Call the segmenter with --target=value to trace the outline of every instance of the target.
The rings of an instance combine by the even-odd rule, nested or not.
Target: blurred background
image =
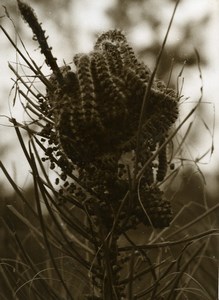
[[[211,190],[215,189],[217,179],[219,154],[216,145],[213,154],[211,150],[213,139],[215,144],[218,139],[218,117],[219,113],[217,102],[219,91],[218,79],[219,75],[219,4],[217,0],[182,0],[179,5],[158,72],[158,77],[167,82],[172,71],[170,85],[176,87],[178,80],[185,100],[180,107],[181,113],[188,110],[198,100],[203,88],[203,100],[187,140],[190,145],[190,159],[199,161],[203,172],[207,173]],[[74,55],[79,52],[90,52],[96,38],[101,32],[113,28],[119,28],[125,32],[129,41],[135,50],[139,58],[145,62],[152,70],[171,16],[175,2],[174,0],[104,0],[59,0],[35,1],[26,1],[32,5],[49,38],[49,43],[52,47],[54,56],[57,57],[59,65],[63,65],[64,62],[71,63]],[[1,92],[0,108],[2,117],[0,118],[1,130],[1,153],[2,157],[16,174],[16,165],[25,170],[25,163],[16,148],[15,138],[13,134],[13,129],[8,128],[8,122],[7,117],[13,109],[13,116],[22,121],[24,117],[22,108],[17,100],[15,107],[12,107],[14,93],[12,75],[8,67],[8,62],[19,62],[16,52],[1,31],[1,43],[0,54],[1,72],[0,76]],[[40,53],[37,42],[33,41],[31,31],[21,18],[17,8],[16,1],[7,1],[1,0],[1,23],[15,42],[19,33],[31,56],[38,64],[43,64],[44,58]],[[195,48],[198,52],[200,57],[200,64],[203,80],[201,83]],[[8,18],[4,16],[9,13],[16,27],[17,33]],[[25,177],[18,178],[20,185],[25,184]],[[184,66],[183,72],[179,79],[180,72]],[[205,152],[209,153],[200,160]]]
[[[183,138],[191,123],[191,129],[185,139],[183,152],[178,160],[189,168],[183,168],[178,178],[178,182],[172,187],[178,195],[177,210],[183,205],[192,201],[197,202],[203,197],[208,199],[209,207],[218,203],[219,187],[219,109],[218,105],[219,85],[219,0],[182,0],[179,5],[157,75],[161,79],[168,83],[171,73],[170,85],[176,88],[178,83],[184,97],[180,105],[181,119],[197,102],[203,93],[202,103],[194,116],[179,134],[180,138]],[[154,65],[171,17],[176,0],[170,0],[37,0],[27,1],[34,9],[46,33],[49,37],[48,41],[53,50],[53,54],[57,59],[60,66],[64,63],[72,63],[73,56],[79,52],[87,52],[91,51],[97,36],[104,31],[114,28],[119,28],[125,32],[129,41],[139,58],[153,70]],[[25,116],[18,100],[13,104],[15,92],[13,80],[14,76],[8,67],[8,61],[15,64],[19,62],[16,52],[2,32],[0,32],[1,45],[0,50],[0,137],[0,157],[15,181],[31,198],[31,190],[29,169],[12,127],[8,119],[12,114],[17,120],[22,122]],[[43,64],[44,58],[40,53],[37,42],[32,40],[32,32],[21,18],[14,0],[1,0],[0,22],[15,42],[19,34],[30,55],[39,65]],[[6,204],[17,201],[12,189],[1,172],[0,181],[1,190],[0,201],[0,213],[2,217],[6,213]],[[4,245],[7,239],[4,230],[0,229],[0,238]],[[218,226],[217,213],[211,221],[211,227]],[[7,15],[8,14],[15,24],[16,31]],[[200,58],[200,63],[198,63],[196,51],[198,51]],[[1,253],[5,252],[2,246]]]

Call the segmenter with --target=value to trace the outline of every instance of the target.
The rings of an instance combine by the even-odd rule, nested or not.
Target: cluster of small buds
[[[76,70],[72,71],[70,65],[58,66],[52,54],[52,48],[48,46],[47,38],[32,8],[20,0],[18,0],[18,6],[22,16],[29,25],[39,43],[40,49],[53,73],[49,80],[40,75],[47,88],[47,94],[37,96],[39,107],[39,111],[43,118],[45,124],[41,133],[42,137],[42,142],[46,140],[45,153],[43,160],[49,160],[51,170],[57,166],[61,168],[60,178],[55,179],[58,186],[62,180],[63,186],[60,190],[60,194],[74,195],[82,203],[86,197],[86,189],[95,195],[92,201],[87,203],[87,208],[92,216],[95,212],[94,207],[99,204],[101,219],[109,221],[108,228],[114,223],[114,218],[126,192],[132,190],[133,172],[135,176],[144,164],[162,144],[168,136],[169,130],[176,120],[178,115],[178,98],[174,91],[170,89],[161,81],[154,79],[152,85],[148,85],[151,78],[151,72],[145,64],[137,59],[124,34],[119,30],[109,30],[98,37],[93,49],[90,53],[84,53],[76,54],[73,59]],[[167,168],[166,150],[164,146],[158,154],[157,173],[154,177],[154,162],[149,163],[144,173],[144,181],[145,187],[141,193],[142,202],[152,223],[143,221],[138,201],[132,200],[137,197],[129,197],[129,204],[120,211],[120,219],[118,224],[123,224],[124,230],[140,222],[157,227],[164,227],[169,225],[170,217],[164,217],[165,221],[159,222],[159,215],[163,216],[165,211],[170,216],[170,208],[156,184],[165,179]],[[71,172],[77,172],[79,181],[84,188],[83,192],[68,176],[73,177]],[[150,86],[145,108],[142,115],[142,106],[148,86]],[[122,158],[128,153],[134,153],[127,164]],[[139,134],[139,124],[140,116],[142,122]],[[118,232],[123,231],[118,227]],[[153,221],[156,215],[157,221]],[[107,210],[109,216],[106,218]]]
[[[154,161],[149,161],[155,152],[164,142],[178,115],[178,98],[174,91],[166,87],[164,83],[155,79],[151,85],[151,72],[146,65],[138,60],[133,50],[128,43],[124,34],[119,30],[109,30],[98,37],[93,49],[90,53],[76,54],[73,59],[76,70],[72,71],[70,65],[58,67],[41,26],[33,10],[26,4],[18,0],[18,4],[21,14],[32,30],[39,43],[41,51],[45,56],[47,64],[53,72],[49,79],[43,78],[47,89],[46,95],[38,97],[39,110],[45,124],[41,132],[43,149],[45,153],[44,161],[49,160],[51,169],[60,168],[61,172],[59,177],[55,179],[55,184],[61,186],[57,202],[64,205],[67,198],[70,203],[77,204],[88,215],[94,234],[95,246],[98,250],[97,258],[103,279],[93,274],[93,283],[100,292],[104,290],[108,279],[109,273],[118,299],[126,299],[123,286],[118,284],[122,266],[122,260],[118,259],[118,247],[117,242],[120,235],[130,229],[135,229],[140,223],[157,228],[168,227],[172,219],[172,213],[170,204],[156,183],[165,179],[167,168],[166,148],[162,146],[158,154],[157,173],[154,177]],[[104,260],[104,243],[111,234],[109,250],[107,248],[107,259]],[[136,181],[138,172],[144,165],[148,162],[139,182]],[[89,296],[86,299],[102,299],[101,297]],[[150,88],[147,99],[145,99],[146,90]],[[105,277],[107,267],[109,271]],[[141,110],[146,102],[145,109]]]
[[[151,86],[145,109],[142,116],[142,106],[151,75],[151,71],[144,63],[139,61],[123,33],[119,30],[109,30],[98,37],[93,50],[89,53],[76,54],[73,59],[75,66],[75,71],[68,65],[59,68],[48,44],[43,30],[33,10],[26,4],[18,0],[18,5],[24,20],[28,23],[37,39],[48,64],[53,72],[47,84],[47,93],[45,97],[39,97],[39,107],[46,120],[51,120],[44,127],[41,133],[44,139],[48,139],[48,145],[45,151],[46,159],[50,160],[52,170],[57,164],[62,170],[60,178],[64,182],[61,194],[65,189],[69,194],[73,191],[67,177],[72,174],[72,170],[77,170],[78,178],[82,185],[94,193],[100,201],[101,215],[104,221],[107,209],[110,213],[107,219],[112,225],[114,216],[125,194],[130,188],[133,171],[129,164],[123,163],[121,158],[127,153],[135,153],[138,142],[138,161],[135,167],[140,168],[151,156],[154,150],[158,148],[168,135],[169,130],[176,120],[178,115],[178,98],[172,89],[167,88],[163,82],[155,79]],[[162,215],[166,204],[159,192],[151,188],[158,181],[162,181],[165,177],[167,169],[166,151],[164,147],[158,155],[158,166],[156,179],[153,173],[153,162],[149,163],[144,175],[146,188],[142,196],[146,199],[149,217],[155,227],[168,226],[169,222],[157,222],[153,221],[153,216]],[[129,214],[131,217],[136,210],[135,205],[129,205]],[[141,115],[142,121],[141,131],[139,135],[139,121]],[[94,205],[93,200],[89,210],[92,214]],[[79,192],[82,202],[85,197],[84,193]],[[137,216],[134,220],[142,220]],[[134,224],[133,220],[126,224]],[[55,181],[58,185],[59,178]],[[120,213],[126,213],[126,209]]]
[[[136,206],[136,210],[137,210],[136,214],[140,221],[146,225],[146,226],[150,225],[156,228],[164,228],[168,226],[172,220],[172,211],[170,203],[165,197],[163,192],[156,186],[150,186],[144,185],[146,186],[140,187],[140,199],[136,200],[139,202]],[[143,205],[144,209],[141,209]]]
[[[54,89],[47,90],[47,106],[43,101],[43,109],[53,121],[53,127],[48,132],[49,138],[58,143],[59,147],[57,153],[61,154],[77,168],[78,178],[84,186],[95,192],[97,196],[106,202],[100,207],[104,208],[102,213],[103,217],[107,208],[114,214],[115,206],[118,207],[118,201],[121,201],[129,187],[130,182],[128,165],[120,161],[126,153],[135,152],[138,132],[138,125],[144,96],[151,73],[147,66],[137,59],[124,34],[118,30],[109,30],[98,38],[93,51],[87,54],[78,54],[74,56],[75,72],[67,65],[60,69],[64,83],[61,87],[56,74],[52,74],[50,82]],[[149,159],[153,152],[164,140],[169,130],[176,120],[178,113],[178,100],[173,90],[167,88],[162,82],[154,80],[147,103],[147,108],[144,114],[140,140],[139,155],[140,165]],[[165,147],[158,156],[158,162],[157,181],[162,181],[167,173]],[[155,182],[151,163],[145,173],[146,182],[149,186]],[[161,200],[152,209],[158,211],[163,204]],[[169,222],[162,222],[163,226],[168,226]],[[161,223],[151,222],[161,227]],[[91,214],[93,209],[93,203],[90,208]],[[112,215],[109,219],[113,220]]]

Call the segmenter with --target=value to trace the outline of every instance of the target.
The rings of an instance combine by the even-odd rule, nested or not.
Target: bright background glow
[[[185,22],[192,22],[202,17],[208,10],[210,13],[210,19],[204,31],[200,33],[204,38],[203,50],[208,60],[208,64],[202,68],[203,80],[204,98],[207,103],[203,104],[207,113],[208,122],[209,126],[213,126],[214,112],[216,121],[215,128],[215,138],[214,136],[215,149],[210,162],[202,167],[205,172],[213,174],[214,171],[218,171],[219,153],[219,146],[217,141],[219,140],[219,109],[218,105],[219,85],[219,36],[218,32],[219,24],[219,4],[218,0],[182,0],[178,9],[168,41],[169,44],[174,43],[182,38],[180,28]],[[98,0],[74,0],[65,15],[60,16],[59,22],[63,25],[67,25],[71,26],[73,31],[77,33],[72,35],[74,41],[62,31],[51,22],[50,18],[54,17],[54,11],[51,9],[44,11],[40,16],[40,5],[35,2],[34,7],[39,19],[43,21],[43,27],[49,36],[49,44],[53,46],[54,55],[58,58],[58,62],[62,65],[63,59],[68,63],[72,61],[74,54],[78,52],[87,52],[91,50],[97,32],[101,32],[112,28],[112,23],[110,19],[106,17],[104,11],[116,2],[111,0],[106,1]],[[1,67],[0,78],[1,94],[0,107],[2,115],[9,115],[9,93],[12,86],[10,79],[13,76],[8,67],[7,61],[16,61],[16,56],[14,50],[5,37],[1,34],[0,63]],[[6,147],[4,161],[8,164],[14,172],[27,174],[26,164],[24,160],[24,156],[21,150],[14,146],[14,142],[18,144],[15,136],[13,130],[6,127],[0,127],[1,141],[1,145]],[[199,76],[198,68],[194,69],[186,68],[184,72],[185,81],[183,93],[186,97],[190,97],[191,101],[197,101],[200,95],[200,88],[201,84]],[[134,47],[141,47],[157,37],[153,35],[153,29],[137,26],[127,32],[128,39]],[[27,48],[33,50],[34,59],[43,61],[39,51],[34,51],[36,44],[33,46],[30,29],[21,22],[19,24],[22,29],[22,37]],[[159,1],[157,1],[164,24],[163,30],[160,34],[164,36],[172,11],[173,6],[168,5],[159,7]],[[8,20],[3,19],[3,26],[10,32],[14,39],[16,36]],[[22,121],[23,115],[22,110],[17,106],[13,111],[13,115]],[[205,146],[209,142],[202,138],[202,133],[200,130],[199,135],[199,145]],[[25,183],[26,177],[16,175],[21,186]],[[9,124],[4,117],[0,119],[0,123],[5,125]],[[209,176],[209,182],[213,182],[213,177]],[[197,47],[194,42],[191,48]],[[4,5],[6,5],[11,1],[5,1]],[[19,168],[19,172],[15,170]]]

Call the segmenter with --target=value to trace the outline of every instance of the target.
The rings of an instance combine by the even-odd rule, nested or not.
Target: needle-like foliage
[[[177,294],[182,295],[188,292],[186,275],[194,259],[203,252],[207,242],[203,241],[193,253],[189,260],[185,260],[189,248],[193,249],[198,240],[218,231],[213,230],[187,238],[157,242],[159,235],[146,244],[139,245],[129,236],[129,232],[138,232],[139,227],[154,233],[155,229],[159,230],[161,239],[165,237],[165,232],[171,224],[173,216],[171,204],[161,188],[161,183],[165,181],[171,161],[167,159],[167,148],[176,134],[198,107],[201,99],[178,126],[174,127],[178,117],[180,97],[179,93],[168,87],[155,76],[178,3],[177,1],[170,25],[153,72],[137,58],[124,33],[118,29],[110,30],[101,34],[97,39],[91,52],[74,55],[74,70],[68,65],[58,66],[47,41],[47,37],[32,8],[27,3],[17,0],[21,15],[31,28],[48,65],[52,72],[48,79],[33,60],[27,57],[13,42],[3,27],[2,29],[18,53],[45,88],[44,93],[38,91],[33,82],[25,81],[14,68],[10,66],[17,79],[17,91],[26,101],[25,110],[32,122],[21,124],[11,117],[17,136],[30,167],[33,178],[35,208],[29,207],[36,224],[35,226],[13,206],[8,207],[11,213],[29,228],[37,244],[45,254],[43,268],[35,264],[15,231],[5,224],[19,250],[17,261],[2,261],[1,267],[4,280],[13,295],[14,299],[37,299],[102,299],[106,300],[139,299],[177,299]],[[1,162],[1,168],[21,200],[29,206],[28,202]],[[171,246],[184,245],[176,257],[172,257]],[[51,180],[46,167],[46,162],[56,174],[55,183]],[[21,133],[22,128],[26,130],[29,140],[27,146]],[[8,266],[16,270],[16,274],[10,274]],[[203,289],[200,293],[208,298],[208,293]],[[122,238],[127,245],[121,245]]]

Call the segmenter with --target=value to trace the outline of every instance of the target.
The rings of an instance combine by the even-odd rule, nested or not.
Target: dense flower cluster
[[[168,88],[160,80],[154,80],[145,99],[145,95],[151,76],[151,72],[145,64],[137,59],[124,34],[119,30],[111,30],[99,35],[92,52],[85,54],[76,54],[73,59],[75,66],[73,71],[68,64],[59,68],[48,44],[45,35],[33,11],[29,6],[18,0],[18,4],[23,17],[32,29],[40,45],[41,51],[46,58],[46,62],[54,73],[50,77],[46,97],[39,99],[40,109],[43,114],[53,122],[46,123],[41,134],[48,139],[49,145],[45,152],[51,163],[53,169],[57,164],[62,170],[61,178],[64,182],[64,188],[59,191],[76,196],[81,202],[86,203],[86,209],[91,216],[96,216],[98,206],[98,213],[107,228],[111,228],[120,205],[127,191],[130,191],[126,204],[120,212],[120,222],[117,229],[119,233],[135,226],[140,222],[160,228],[168,226],[171,220],[171,206],[155,183],[164,179],[167,171],[166,151],[164,147],[158,154],[158,165],[155,173],[153,161],[148,164],[139,185],[132,183],[136,181],[136,174],[165,140],[171,127],[177,119],[178,111],[178,99],[173,90]],[[69,182],[66,177],[76,171],[78,180],[86,190],[93,191],[89,197],[73,182]],[[139,127],[139,119],[143,121]]]
[[[130,180],[128,170],[133,175],[133,165],[130,170],[130,163],[124,163],[122,158],[125,153],[129,153],[130,160],[135,160],[135,153],[138,131],[139,120],[144,96],[151,74],[147,66],[143,63],[138,61],[133,51],[122,32],[118,30],[111,30],[103,34],[98,38],[93,51],[87,54],[78,54],[74,56],[75,69],[74,73],[67,65],[61,68],[64,83],[61,87],[55,73],[51,76],[50,81],[54,89],[48,90],[46,104],[43,103],[44,109],[54,121],[54,126],[50,132],[50,138],[58,144],[57,151],[59,155],[63,154],[76,166],[79,178],[84,186],[94,191],[101,201],[101,213],[111,227],[116,208],[130,186]],[[147,161],[160,143],[164,141],[170,128],[177,118],[178,111],[177,98],[172,89],[168,89],[162,82],[154,80],[143,117],[143,123],[140,136],[139,159],[139,168]],[[148,215],[152,220],[148,223],[156,227],[168,226],[170,220],[171,211],[167,201],[163,199],[162,193],[156,193],[150,186],[154,183],[153,166],[152,162],[148,167],[144,176],[144,187],[140,185],[142,192],[147,190],[144,196],[145,210],[149,208]],[[159,155],[157,177],[158,181],[162,181],[166,173],[165,148]],[[91,214],[95,214],[94,206],[96,206],[95,200],[89,199],[89,210]],[[135,202],[129,214],[133,216],[138,200],[131,200]],[[151,207],[159,212],[156,216],[157,221],[152,216]],[[156,203],[152,204],[154,198],[156,198]],[[159,221],[160,214],[163,221]],[[159,207],[165,207],[164,211]]]
[[[60,188],[58,193],[54,190],[58,204],[63,204],[64,200],[74,204],[76,209],[68,220],[75,216],[76,212],[86,214],[89,226],[85,226],[87,232],[85,236],[95,253],[95,257],[91,258],[92,264],[88,271],[92,273],[92,283],[97,289],[97,294],[104,295],[111,300],[116,294],[118,299],[126,299],[124,288],[120,281],[125,262],[131,260],[130,255],[120,256],[118,245],[119,237],[130,229],[134,229],[140,224],[157,228],[168,227],[172,219],[171,203],[166,199],[158,184],[165,179],[168,165],[165,143],[171,127],[176,121],[178,114],[178,96],[162,82],[156,79],[147,66],[142,62],[138,60],[133,50],[129,45],[125,36],[120,30],[109,30],[98,37],[93,49],[90,53],[84,53],[76,54],[73,59],[74,65],[72,70],[69,64],[59,67],[47,42],[47,38],[32,8],[20,0],[17,1],[22,16],[31,28],[49,67],[53,73],[48,80],[38,68],[32,69],[46,86],[46,93],[36,97],[38,103],[32,109],[41,120],[37,123],[43,129],[37,133],[42,137],[41,142],[37,141],[45,153],[43,160],[49,160],[51,169],[57,168],[57,173],[62,169],[55,182]],[[103,299],[102,295],[95,297],[89,295],[87,299]],[[58,208],[68,211],[68,203]],[[73,228],[77,232],[80,226],[71,223]],[[112,291],[111,296],[107,295]],[[88,266],[89,262],[84,263]]]

